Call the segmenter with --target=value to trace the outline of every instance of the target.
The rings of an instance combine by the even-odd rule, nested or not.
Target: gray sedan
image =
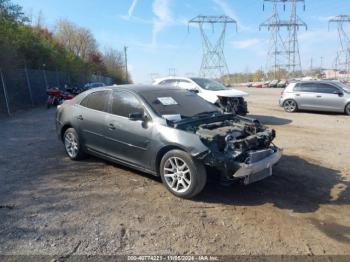
[[[176,88],[170,89],[154,86],[125,85],[116,87],[106,87],[91,89],[62,104],[57,111],[56,125],[59,138],[63,141],[66,152],[72,160],[79,160],[90,154],[140,170],[160,177],[170,192],[180,197],[190,198],[201,192],[206,183],[208,166],[217,169],[221,175],[221,179],[225,182],[230,182],[241,178],[246,185],[272,175],[272,166],[281,158],[281,151],[271,143],[275,136],[274,130],[262,126],[258,121],[231,114],[224,114],[216,107],[192,92]]]

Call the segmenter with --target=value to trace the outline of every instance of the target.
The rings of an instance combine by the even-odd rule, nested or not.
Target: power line
[[[329,19],[329,27],[333,22],[337,25],[338,36],[339,46],[336,56],[335,61],[335,66],[336,70],[344,71],[348,72],[346,74],[348,75],[350,67],[350,43],[348,34],[345,30],[344,27],[345,25],[350,23],[350,15],[339,15]]]
[[[202,61],[199,74],[200,76],[210,78],[216,79],[220,78],[225,75],[229,75],[229,72],[224,53],[225,36],[226,32],[227,24],[234,24],[237,31],[237,21],[227,16],[201,16],[201,15],[192,19],[187,23],[192,24],[198,24],[201,33],[202,39],[202,46],[203,50]],[[210,25],[214,31],[214,26],[221,25],[222,28],[218,38],[214,43],[214,40],[209,38],[208,34],[205,30],[205,25]]]
[[[265,9],[265,2],[270,2],[272,5],[272,15],[259,26],[259,31],[262,28],[267,28],[271,33],[270,41],[266,63],[267,71],[273,70],[274,78],[278,78],[277,74],[284,70],[288,72],[291,75],[302,74],[301,62],[299,50],[299,46],[297,33],[300,27],[304,27],[307,29],[306,23],[301,20],[297,13],[297,3],[303,3],[305,8],[304,0],[264,0],[263,5],[263,9]],[[283,4],[283,9],[286,10],[286,4],[291,3],[291,12],[288,19],[281,19],[278,9],[279,4]],[[282,29],[286,29],[287,34],[283,34]]]

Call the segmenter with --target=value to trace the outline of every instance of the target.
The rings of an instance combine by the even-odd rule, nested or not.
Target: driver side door
[[[107,147],[107,154],[115,158],[131,165],[136,165],[150,170],[150,155],[148,151],[150,149],[152,138],[152,125],[149,116],[147,121],[143,119],[135,120],[129,118],[130,114],[135,113],[141,113],[144,115],[148,115],[140,99],[133,93],[125,91],[114,91],[112,95],[109,108],[110,112],[106,119],[106,130],[105,135]]]

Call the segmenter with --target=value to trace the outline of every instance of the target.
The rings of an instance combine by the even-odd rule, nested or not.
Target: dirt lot
[[[238,183],[228,187],[222,187],[216,182],[209,183],[202,194],[193,200],[183,200],[170,195],[162,185],[159,179],[91,157],[83,162],[72,162],[66,156],[62,145],[55,136],[53,110],[38,109],[18,114],[12,119],[0,119],[0,254],[58,254],[68,256],[72,254],[265,254],[350,254],[350,117],[338,114],[302,113],[287,114],[277,105],[280,89],[252,89],[242,88],[251,94],[248,100],[251,114],[277,130],[276,144],[284,149],[284,156],[279,165],[275,167],[273,177],[246,187]]]

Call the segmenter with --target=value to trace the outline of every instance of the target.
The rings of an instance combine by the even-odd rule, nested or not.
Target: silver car
[[[308,110],[319,111],[340,112],[350,115],[350,88],[339,81],[324,81],[303,81],[289,84],[282,93],[279,102],[280,106],[284,108],[288,112],[294,112],[298,110]]]
[[[258,121],[231,114],[224,114],[216,107],[192,92],[183,89],[152,86],[127,85],[115,87],[106,87],[91,89],[62,104],[57,110],[56,125],[58,137],[63,141],[67,155],[73,160],[80,160],[87,154],[92,154],[160,177],[170,192],[180,197],[189,198],[201,192],[205,185],[207,176],[206,167],[216,168],[226,183],[240,178],[247,184],[260,180],[271,175],[272,167],[281,158],[281,152],[272,142],[275,136],[275,131],[261,125]]]

